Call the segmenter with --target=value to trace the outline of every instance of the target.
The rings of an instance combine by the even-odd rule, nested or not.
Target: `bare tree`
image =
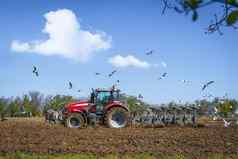
[[[41,93],[36,91],[31,91],[33,92],[29,92],[30,102],[33,108],[34,108],[32,113],[33,115],[33,116],[42,112],[43,110],[43,105],[44,97]]]

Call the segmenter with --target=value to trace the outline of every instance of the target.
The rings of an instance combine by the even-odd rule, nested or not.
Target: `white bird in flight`
[[[229,122],[224,119],[223,118],[224,126],[225,127],[229,127],[231,123],[232,122]]]
[[[214,109],[215,114],[219,113],[218,112],[218,110],[215,106]]]

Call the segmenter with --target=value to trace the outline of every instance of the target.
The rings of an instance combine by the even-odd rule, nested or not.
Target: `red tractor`
[[[120,101],[120,90],[113,88],[111,89],[100,89],[92,90],[92,92],[89,100],[82,100],[80,101],[67,104],[64,109],[63,114],[64,121],[67,127],[72,128],[79,128],[84,127],[89,124],[94,123],[94,124],[99,123],[103,125],[105,125],[111,128],[122,128],[127,126],[129,115],[129,110],[125,102]]]

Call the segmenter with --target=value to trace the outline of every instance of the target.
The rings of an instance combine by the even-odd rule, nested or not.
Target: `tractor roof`
[[[111,89],[99,88],[98,88],[94,91],[99,92],[108,92],[115,91],[113,92],[119,91],[121,90],[117,89],[109,88]]]

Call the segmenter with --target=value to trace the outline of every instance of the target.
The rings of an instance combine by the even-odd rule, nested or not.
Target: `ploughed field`
[[[102,127],[94,128],[90,127],[82,129],[70,129],[60,125],[52,125],[45,123],[43,119],[30,118],[26,119],[18,118],[20,119],[9,119],[6,121],[0,123],[0,155],[10,154],[18,152],[29,154],[46,155],[50,154],[54,155],[69,154],[83,154],[106,155],[110,154],[123,155],[150,154],[157,156],[172,156],[180,154],[194,158],[205,158],[208,156],[218,155],[227,156],[234,158],[238,156],[238,127],[223,128],[222,126],[215,126],[199,128],[171,126],[172,127],[156,128],[133,128],[113,129]]]

